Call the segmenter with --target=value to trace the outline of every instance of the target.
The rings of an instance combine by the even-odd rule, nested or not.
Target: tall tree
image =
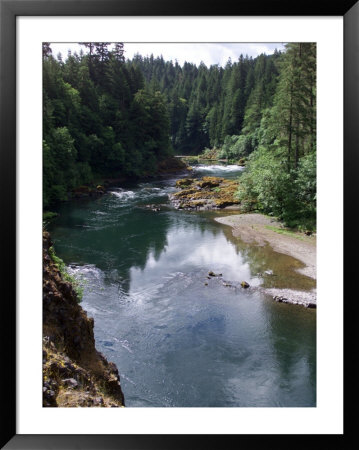
[[[315,149],[315,102],[316,95],[315,82],[316,65],[315,60],[315,44],[311,43],[296,43],[294,44],[287,44],[287,50],[282,59],[278,87],[275,95],[271,123],[276,139],[275,143],[278,150],[286,151],[287,157],[287,168],[289,172],[292,167],[297,168],[300,157]]]

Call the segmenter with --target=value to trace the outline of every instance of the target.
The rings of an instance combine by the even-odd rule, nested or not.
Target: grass
[[[46,230],[48,224],[53,220],[59,216],[59,214],[54,212],[49,211],[45,211],[44,213],[43,211],[43,225]]]
[[[274,226],[266,225],[266,228],[275,232],[279,234],[290,236],[296,238],[300,240],[305,240],[303,236],[299,235],[296,232]]]
[[[49,211],[45,211],[43,214],[43,218],[44,222],[46,220],[50,220],[55,218],[58,217],[58,213],[53,212]]]
[[[96,360],[96,367],[86,367],[82,364],[80,366],[71,359],[71,366],[64,372],[65,364],[65,354],[58,349],[54,350],[46,346],[47,360],[43,367],[43,382],[54,380],[58,383],[58,390],[56,400],[59,407],[72,407],[103,406],[108,407],[112,404],[116,404],[122,406],[120,402],[110,392],[102,378],[104,370],[100,361]],[[76,388],[67,387],[64,383],[64,378],[74,378],[78,383]],[[92,404],[87,404],[87,399],[92,400],[99,396],[103,398],[103,404],[94,405]],[[98,376],[95,375],[97,370]]]
[[[83,292],[84,290],[77,279],[73,276],[69,274],[66,268],[66,266],[63,260],[57,256],[55,252],[53,247],[51,246],[49,249],[49,254],[53,261],[56,266],[62,275],[64,280],[72,284],[74,290],[75,290],[77,297],[79,303],[80,303],[83,297]]]

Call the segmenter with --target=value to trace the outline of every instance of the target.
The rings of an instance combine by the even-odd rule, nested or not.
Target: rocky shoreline
[[[317,306],[316,290],[314,289],[310,291],[301,291],[288,289],[265,288],[267,289],[262,289],[264,293],[272,297],[276,302],[283,303],[288,303],[303,306],[307,308],[316,308]]]
[[[43,407],[122,407],[126,405],[120,383],[120,378],[117,367],[96,350],[93,328],[94,324],[93,319],[89,318],[78,302],[78,297],[71,283],[65,280],[51,256],[52,243],[48,232],[43,232]]]
[[[258,213],[241,213],[215,218],[217,222],[230,226],[234,237],[240,238],[243,242],[261,246],[268,245],[276,252],[286,254],[304,263],[304,267],[295,269],[300,273],[315,280],[316,276],[316,240],[315,236],[288,230],[279,222],[275,219]],[[187,177],[176,181],[176,186],[179,190],[170,196],[171,205],[177,209],[200,211],[213,210],[240,210],[240,203],[236,197],[239,181],[215,177],[205,176],[199,179]],[[269,288],[259,287],[262,292],[278,302],[300,305],[310,308],[316,308],[316,288],[308,291],[278,288],[273,287]]]
[[[262,246],[269,244],[275,252],[282,253],[289,255],[305,264],[305,267],[296,270],[302,274],[315,280],[316,278],[316,239],[315,235],[308,236],[303,233],[296,233],[287,231],[281,223],[270,217],[257,213],[249,213],[216,218],[215,221],[231,227],[233,236],[240,239],[244,242]],[[258,288],[264,293],[271,297],[277,302],[301,305],[310,308],[316,308],[317,303],[316,288],[308,291],[290,289],[270,288]]]

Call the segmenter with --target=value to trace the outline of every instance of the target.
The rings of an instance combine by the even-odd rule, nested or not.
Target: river
[[[175,210],[168,204],[168,194],[176,190],[174,178],[127,185],[112,189],[100,198],[64,202],[57,211],[61,214],[49,228],[57,253],[84,287],[82,306],[95,321],[96,348],[118,367],[127,407],[316,407],[316,311],[299,306],[277,303],[262,293],[258,287],[266,283],[305,288],[312,288],[310,280],[294,271],[295,260],[265,248],[250,246],[234,240],[229,229],[213,220],[218,212],[192,212]],[[239,166],[200,165],[194,168],[196,175],[239,177],[241,170]],[[278,277],[265,277],[262,272],[274,269],[278,272]],[[240,281],[247,281],[251,286],[248,290],[240,287]],[[208,271],[222,273],[221,277],[208,277]],[[148,204],[158,204],[159,212],[149,208]],[[278,261],[282,261],[281,267],[288,270],[278,270]]]

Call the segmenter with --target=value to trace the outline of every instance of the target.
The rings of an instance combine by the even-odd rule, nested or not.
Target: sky
[[[150,56],[152,52],[154,57],[161,56],[166,60],[178,61],[181,66],[186,61],[198,65],[202,62],[208,66],[216,64],[224,66],[230,57],[232,62],[236,62],[241,54],[251,56],[254,58],[263,52],[268,55],[273,53],[275,49],[280,50],[284,50],[284,43],[124,43],[125,57],[131,59],[137,52],[143,56]],[[85,51],[85,47],[79,45],[74,43],[51,43],[52,53],[55,58],[60,51],[65,60],[67,56],[68,50],[71,49],[72,53],[79,52],[81,48]]]

